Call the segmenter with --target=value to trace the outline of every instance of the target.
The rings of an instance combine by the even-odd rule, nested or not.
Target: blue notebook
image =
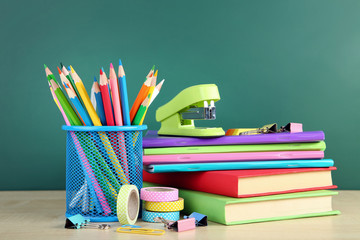
[[[144,170],[151,173],[172,172],[190,172],[203,171],[226,170],[251,169],[261,169],[284,168],[299,168],[330,167],[334,165],[334,161],[331,159],[318,159],[314,160],[293,160],[261,161],[237,162],[206,163],[179,164],[156,164],[144,166]]]

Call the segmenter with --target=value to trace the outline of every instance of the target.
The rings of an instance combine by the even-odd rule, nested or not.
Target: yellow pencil
[[[80,96],[84,103],[86,109],[92,121],[94,126],[102,126],[100,119],[97,114],[92,104],[85,88],[82,81],[78,75],[75,71],[72,66],[70,66],[71,70],[71,75],[75,83],[77,89],[80,95]]]

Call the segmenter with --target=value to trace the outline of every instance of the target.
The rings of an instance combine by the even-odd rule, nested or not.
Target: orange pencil
[[[141,104],[147,96],[149,91],[150,85],[152,80],[153,70],[155,66],[153,66],[146,78],[146,80],[143,84],[132,106],[130,112],[130,121],[132,122],[135,117],[138,110]]]

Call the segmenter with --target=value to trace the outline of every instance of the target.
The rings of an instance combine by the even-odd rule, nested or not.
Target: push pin
[[[78,214],[67,218],[65,224],[65,228],[72,229],[78,229],[82,228],[91,229],[96,229],[105,230],[110,228],[110,225],[108,224],[100,224],[90,223],[90,220],[83,217],[82,215]]]

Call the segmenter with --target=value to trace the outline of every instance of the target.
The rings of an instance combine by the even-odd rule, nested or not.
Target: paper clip
[[[196,212],[191,213],[189,216],[184,216],[185,219],[190,218],[195,218],[196,222],[195,221],[197,227],[198,226],[207,226],[207,216]]]
[[[147,235],[162,235],[166,232],[164,230],[160,229],[156,229],[140,228],[122,227],[118,227],[116,231],[120,233],[140,234]]]
[[[160,222],[164,223],[164,227],[167,227],[168,229],[172,229],[178,232],[186,231],[188,230],[195,229],[195,218],[191,217],[191,218],[174,221],[167,220],[161,217],[155,217],[154,220],[156,222]]]
[[[78,229],[83,228],[92,229],[96,229],[105,230],[110,228],[110,225],[108,224],[100,224],[90,223],[90,220],[83,217],[82,215],[78,214],[67,218],[65,224],[65,228],[72,229]]]

